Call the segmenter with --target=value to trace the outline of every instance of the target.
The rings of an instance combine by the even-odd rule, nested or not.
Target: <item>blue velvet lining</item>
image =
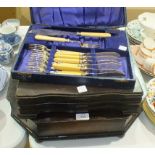
[[[126,79],[130,79],[130,74],[128,66],[130,64],[127,64],[128,60],[127,62],[127,57],[123,56],[125,57],[121,57],[121,61],[120,62],[122,67],[123,72],[125,73],[125,77]],[[120,70],[121,68],[121,67],[119,68]]]
[[[105,40],[105,48],[111,48],[118,49],[120,45],[128,47],[127,46],[127,39],[126,35],[124,31],[120,31],[119,34],[106,39]]]
[[[43,24],[57,26],[103,26],[125,26],[126,23],[125,8],[119,7],[32,7],[31,10],[31,15],[33,23],[34,24]]]
[[[18,71],[23,72],[27,72],[28,71],[27,66],[28,61],[31,53],[28,49],[23,49],[22,53],[23,54],[19,56],[21,56],[20,61],[20,65],[18,65]],[[19,60],[18,59],[18,61],[19,61]]]
[[[53,45],[50,51],[50,54],[47,66],[46,73],[51,73],[49,72],[53,69],[51,69],[53,61],[54,61],[53,58],[54,60],[54,55],[56,50],[56,46]]]

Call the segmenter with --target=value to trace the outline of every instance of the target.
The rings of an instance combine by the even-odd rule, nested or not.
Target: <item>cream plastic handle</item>
[[[64,54],[75,55],[83,55],[85,53],[72,51],[64,50],[57,50],[56,53]]]
[[[55,70],[66,71],[72,71],[77,72],[81,71],[81,66],[77,64],[61,63],[56,63],[54,62],[52,66]]]
[[[102,38],[111,37],[111,34],[109,33],[95,32],[78,32],[77,34],[82,36],[95,37],[101,37]]]
[[[55,53],[58,55],[64,55],[77,56],[84,56],[84,54],[83,53],[73,52],[67,52],[63,51],[61,52],[59,51]]]
[[[35,35],[35,39],[38,40],[50,41],[63,42],[70,42],[70,40],[68,39],[56,37],[52,37],[44,35]]]
[[[72,55],[59,53],[56,52],[54,56],[56,58],[61,58],[72,59],[76,59],[80,60],[82,57],[79,55]]]
[[[77,75],[81,76],[86,75],[86,73],[82,71],[56,71],[55,74],[66,75]]]
[[[64,63],[77,64],[81,64],[83,62],[79,60],[81,59],[73,59],[61,58],[57,57],[59,58],[54,58],[54,62],[60,63]]]

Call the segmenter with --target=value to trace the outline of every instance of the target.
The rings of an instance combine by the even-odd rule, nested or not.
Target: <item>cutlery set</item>
[[[111,33],[105,32],[71,32],[58,30],[46,29],[34,29],[29,31],[29,33],[35,34],[34,35],[35,39],[38,40],[50,41],[55,42],[64,42],[73,43],[77,43],[81,46],[79,47],[94,48],[98,48],[101,46],[98,44],[92,44],[84,42],[78,41],[80,40],[75,40],[66,38],[66,36],[79,36],[95,38],[109,38],[109,37],[117,35],[117,33],[115,32]]]
[[[124,72],[120,69],[121,67],[120,55],[117,53],[112,51],[108,52],[104,51],[105,52],[99,52],[95,53],[87,52],[88,53],[75,51],[68,50],[64,50],[56,49],[50,68],[50,74],[70,75],[91,76],[113,76],[122,77],[124,76]],[[34,38],[37,40],[41,40],[55,42],[74,42],[78,43],[81,47],[98,48],[100,44],[92,44],[84,42],[82,43],[81,41],[69,39],[64,37],[70,35],[77,36],[104,38],[108,38],[114,35],[116,35],[115,33],[99,32],[71,32],[58,30],[44,29],[33,29],[28,32],[34,34]],[[50,54],[51,49],[47,48],[45,45],[39,44],[29,44],[30,55],[27,64],[27,69],[33,72],[40,72],[45,73],[48,69],[47,70],[49,63],[51,52]]]
[[[45,72],[46,70],[47,65],[50,54],[49,54],[47,49],[44,47],[46,46],[33,44],[31,45],[30,43],[29,48],[30,53],[29,60],[27,62],[27,69],[33,72]]]
[[[51,66],[50,74],[72,75],[89,76],[87,75],[98,76],[113,76],[122,77],[124,76],[124,72],[120,69],[121,67],[120,55],[118,53],[114,52],[108,52],[104,51],[104,52],[93,53],[89,52],[87,53],[75,51],[64,50],[56,49]],[[33,72],[41,72],[45,73],[47,69],[47,67],[50,57],[50,53],[51,49],[48,49],[46,46],[38,44],[29,44],[30,55],[27,64],[27,69]]]
[[[86,53],[86,54],[79,52],[60,50],[59,50],[55,53],[54,57],[54,61],[52,65],[52,69],[56,70],[58,74],[59,73],[62,74],[67,72],[68,74],[83,75],[91,75],[91,74],[95,75],[107,76],[109,75],[124,76],[124,73],[119,69],[121,65],[120,59],[120,55],[118,53],[114,52],[103,52],[95,53],[95,56],[92,55],[92,53]],[[93,60],[95,57],[95,61]]]

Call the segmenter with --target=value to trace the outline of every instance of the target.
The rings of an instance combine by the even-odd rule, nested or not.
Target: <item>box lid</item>
[[[126,20],[126,9],[123,7],[33,7],[29,10],[31,10],[31,15],[32,23],[35,24],[42,24],[54,26],[73,27],[94,27],[98,28],[113,27],[117,27],[126,26],[127,21]]]

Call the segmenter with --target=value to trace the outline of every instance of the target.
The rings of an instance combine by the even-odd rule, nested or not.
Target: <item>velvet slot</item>
[[[45,7],[33,7],[32,9],[31,7],[31,12],[32,20],[34,24],[43,24],[57,26],[103,26],[122,26],[126,24],[125,21],[126,23],[125,9],[120,7],[113,7],[115,8],[109,7],[47,7],[49,8]]]

